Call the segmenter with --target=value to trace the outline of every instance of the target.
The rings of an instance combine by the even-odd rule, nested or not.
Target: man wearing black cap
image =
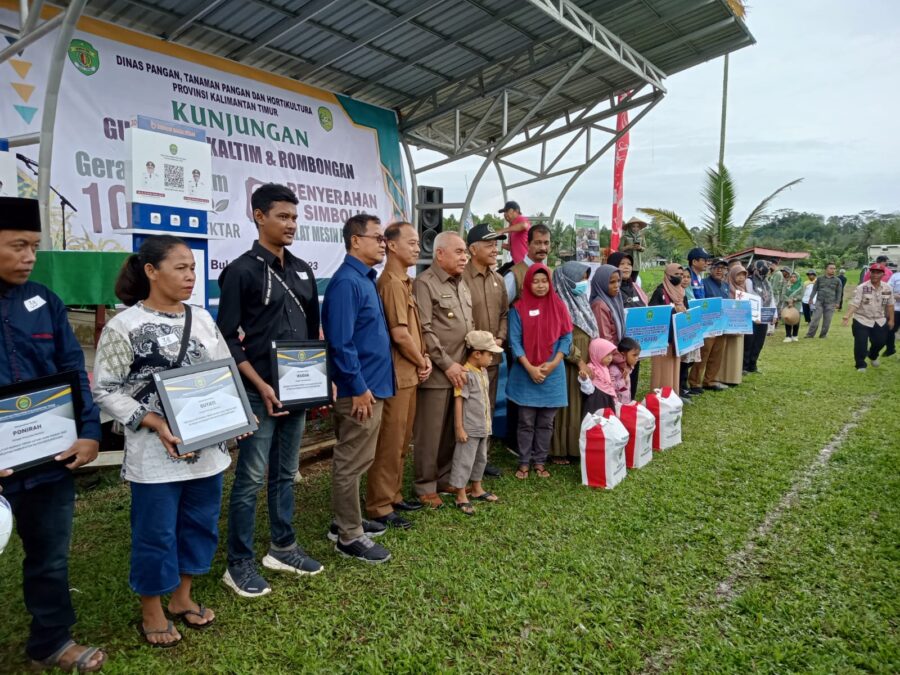
[[[519,204],[514,201],[508,201],[498,212],[502,214],[509,226],[497,231],[497,235],[509,235],[509,247],[513,263],[520,263],[527,254],[528,244],[527,237],[528,231],[531,225],[527,218],[522,215]]]
[[[703,276],[711,256],[703,247],[696,247],[690,250],[687,257],[691,291],[695,300],[705,298]],[[702,394],[704,390],[700,385],[699,373],[703,370],[707,355],[701,348],[701,359],[690,364],[682,363],[682,369],[687,368],[689,373],[688,380],[688,389],[685,393],[689,395]],[[705,340],[704,348],[708,345]]]
[[[23,590],[25,605],[33,619],[26,647],[27,656],[44,666],[57,665],[67,671],[77,665],[80,670],[99,670],[106,659],[105,652],[76,644],[71,638],[70,630],[76,619],[69,592],[68,554],[72,531],[75,493],[72,470],[95,459],[99,451],[100,429],[99,411],[92,399],[81,348],[68,322],[65,304],[52,292],[41,285],[28,280],[35,263],[41,228],[37,201],[4,196],[0,200],[0,333],[3,337],[0,352],[0,387],[68,371],[75,371],[79,374],[81,400],[79,437],[71,447],[46,463],[14,472],[0,465],[0,489],[10,503],[25,553],[23,568]]]
[[[498,346],[504,347],[507,337],[508,296],[503,278],[495,271],[498,253],[497,242],[506,239],[506,235],[494,232],[489,224],[483,223],[474,226],[468,233],[466,241],[470,255],[462,276],[471,293],[473,322],[476,330],[489,332],[494,336]],[[493,354],[491,364],[488,368],[490,405],[492,413],[495,409],[500,360],[503,353]],[[485,475],[496,476],[500,473],[495,467],[488,465],[485,470]]]

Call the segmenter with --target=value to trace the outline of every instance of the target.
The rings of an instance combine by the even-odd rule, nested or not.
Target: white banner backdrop
[[[287,184],[300,199],[297,240],[290,250],[308,261],[320,278],[329,278],[344,257],[341,228],[347,217],[360,211],[377,215],[386,223],[404,216],[402,174],[394,113],[85,17],[70,44],[61,87],[55,132],[52,184],[79,209],[76,214],[68,211],[64,245],[69,249],[131,250],[131,238],[116,231],[129,227],[124,185],[127,151],[124,134],[129,121],[140,114],[205,129],[212,152],[210,235],[223,238],[210,242],[210,278],[214,281],[225,264],[249,248],[255,236],[248,197],[260,183],[271,181]],[[28,47],[23,54],[0,66],[0,138],[39,131],[49,59],[54,33]],[[19,163],[19,194],[36,197],[36,179]],[[52,207],[54,248],[63,248],[60,210],[55,195]],[[0,4],[0,24],[18,25],[18,14]],[[15,150],[37,160],[37,146]]]

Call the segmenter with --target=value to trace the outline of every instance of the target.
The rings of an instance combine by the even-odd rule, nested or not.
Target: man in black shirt
[[[299,465],[299,453],[305,421],[305,413],[284,411],[271,385],[276,374],[271,372],[271,343],[276,340],[317,340],[319,336],[319,307],[317,286],[312,267],[285,249],[293,243],[297,225],[297,197],[285,186],[270,183],[261,186],[252,194],[251,203],[259,237],[251,249],[229,264],[218,278],[221,293],[217,323],[243,377],[252,409],[259,420],[259,428],[252,436],[240,441],[230,502],[227,546],[228,566],[222,581],[242,597],[254,597],[267,594],[271,589],[256,567],[253,543],[257,496],[266,479],[271,542],[267,555],[261,561],[267,569],[298,574],[318,574],[324,567],[308,556],[297,543],[292,525],[294,501],[293,480]]]

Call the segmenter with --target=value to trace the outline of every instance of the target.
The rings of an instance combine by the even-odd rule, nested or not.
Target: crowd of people
[[[551,478],[548,466],[580,460],[578,432],[584,413],[631,402],[637,395],[641,345],[625,332],[626,308],[671,304],[675,313],[686,311],[692,298],[758,296],[763,306],[781,311],[805,300],[798,277],[760,260],[747,269],[694,248],[685,265],[669,263],[661,285],[645,291],[634,258],[641,226],[633,224],[627,247],[595,269],[575,261],[550,270],[551,231],[542,224],[530,225],[514,201],[501,208],[509,226],[497,231],[478,223],[464,236],[447,230],[435,237],[433,263],[413,280],[407,273],[420,257],[418,232],[408,221],[384,225],[372,215],[354,215],[342,227],[346,256],[329,283],[320,307],[314,269],[289,251],[297,229],[297,198],[285,185],[263,184],[250,199],[259,239],[221,273],[218,316],[186,304],[196,280],[194,256],[184,241],[169,235],[149,236],[120,272],[115,291],[126,307],[105,326],[97,348],[91,384],[62,302],[49,289],[28,280],[40,235],[37,202],[4,197],[0,203],[0,309],[5,347],[0,352],[0,386],[71,369],[81,373],[80,439],[52,462],[22,471],[0,470],[0,486],[13,508],[25,552],[23,591],[32,622],[26,652],[39,666],[98,671],[108,657],[102,650],[74,643],[70,632],[75,619],[69,592],[67,564],[74,503],[73,470],[97,457],[101,409],[123,427],[126,452],[121,474],[131,489],[131,552],[129,586],[140,599],[139,635],[151,646],[172,648],[184,638],[179,628],[204,629],[213,624],[217,615],[192,595],[192,577],[209,572],[217,546],[224,473],[233,460],[224,443],[180,456],[153,381],[153,373],[233,357],[259,428],[239,439],[227,514],[227,561],[223,582],[241,597],[260,597],[272,591],[258,564],[255,538],[257,494],[266,487],[270,539],[261,560],[262,569],[301,576],[322,573],[324,565],[307,554],[295,537],[293,480],[298,467],[305,414],[286,411],[274,388],[270,348],[279,341],[324,339],[334,388],[333,414],[336,440],[332,463],[332,523],[326,534],[339,554],[373,565],[390,560],[391,552],[376,541],[387,529],[411,529],[410,511],[445,508],[444,495],[466,517],[501,498],[484,487],[483,476],[499,473],[487,457],[502,366],[506,359],[507,444],[518,453],[516,479]],[[668,353],[649,359],[651,388],[669,387],[686,400],[739,385],[743,376],[756,372],[770,322],[759,317],[751,335],[710,337],[694,352],[677,356],[671,334]],[[858,368],[873,364],[894,328],[893,297],[880,264],[870,266],[871,279],[857,288],[844,321],[852,317]],[[840,299],[835,282],[816,281],[814,319],[821,317],[823,338]],[[513,263],[503,275],[498,270],[498,245],[510,236]],[[412,496],[404,495],[403,470],[409,447],[414,448]],[[368,476],[364,508],[360,497],[361,477]]]

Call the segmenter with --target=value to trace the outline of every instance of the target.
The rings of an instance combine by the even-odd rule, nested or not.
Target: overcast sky
[[[900,209],[900,0],[759,0],[751,5],[747,23],[758,43],[731,55],[726,153],[726,163],[736,182],[738,223],[765,196],[793,178],[804,177],[804,182],[783,194],[773,206],[830,215],[855,213],[868,208],[889,213]],[[667,97],[632,129],[630,151],[625,173],[625,219],[638,207],[672,208],[695,226],[703,209],[698,198],[705,168],[717,162],[722,70],[721,58],[667,78]],[[582,177],[563,202],[558,217],[570,223],[574,213],[599,214],[603,224],[610,221],[612,184],[612,153],[608,153]],[[480,161],[471,159],[420,176],[419,183],[445,187],[445,201],[464,201],[467,180],[473,179]],[[547,181],[511,192],[527,213],[550,212],[560,184]],[[478,214],[503,205],[496,173],[490,168],[477,190],[473,208]],[[421,165],[437,155],[417,151],[415,161]]]

